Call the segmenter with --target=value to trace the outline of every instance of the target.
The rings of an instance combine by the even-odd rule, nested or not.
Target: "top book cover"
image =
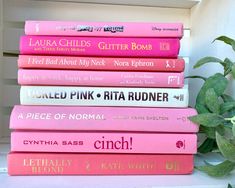
[[[25,22],[25,35],[45,35],[68,36],[91,36],[124,37],[167,37],[182,38],[183,34],[183,23],[163,23],[125,22],[90,22],[68,21],[37,21],[29,20]]]

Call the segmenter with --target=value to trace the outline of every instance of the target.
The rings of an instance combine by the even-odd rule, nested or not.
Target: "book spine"
[[[180,42],[178,38],[150,38],[146,39],[142,38],[128,38],[94,37],[72,37],[40,36],[22,36],[20,40],[20,54],[29,54],[58,55],[64,55],[99,56],[120,57],[124,56],[133,57],[177,57],[179,52]]]
[[[84,153],[82,152],[95,153],[146,153],[179,154],[195,154],[197,150],[197,138],[196,134],[178,134],[144,133],[120,133],[102,132],[98,133],[90,132],[39,132],[11,132],[11,151],[18,152],[77,152]],[[145,144],[150,143],[152,144]]]
[[[18,68],[47,69],[57,69],[90,70],[104,70],[127,71],[147,71],[156,72],[154,71],[163,72],[184,72],[185,63],[184,59],[179,58],[177,59],[163,58],[165,59],[143,58],[117,58],[119,57],[114,58],[104,57],[90,57],[56,56],[41,56],[23,55],[19,55],[18,62]]]
[[[126,37],[183,37],[183,23],[139,23],[117,22],[81,22],[47,21],[25,21],[25,35],[45,35],[68,36],[91,36]]]
[[[12,111],[10,119],[10,129],[37,130],[62,130],[107,131],[128,131],[151,132],[172,132],[193,133],[198,132],[198,128],[199,126],[188,120],[188,116],[193,116],[197,114],[196,110],[191,108],[142,108],[114,107],[73,107],[65,106],[62,108],[55,106],[29,106],[15,105]]]
[[[100,71],[82,71],[60,70],[55,71],[53,70],[43,70],[23,69],[19,69],[18,72],[18,83],[21,85],[44,85],[75,86],[109,86],[116,87],[114,86],[125,87],[151,87],[155,88],[159,87],[168,88],[176,88],[183,87],[184,83],[184,77],[183,73],[153,72],[134,72]]]
[[[21,86],[20,95],[20,100],[22,105],[65,105],[88,106],[129,106],[152,107],[188,107],[188,89],[186,88],[140,88],[100,87],[77,87],[47,86]]]
[[[160,155],[148,154],[150,155],[142,154],[133,155],[129,154],[85,154],[45,153],[9,153],[8,156],[8,174],[11,175],[145,175],[168,174],[191,174],[193,171],[193,155]]]

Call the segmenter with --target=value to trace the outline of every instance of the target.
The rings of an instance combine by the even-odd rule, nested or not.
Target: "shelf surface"
[[[59,2],[63,2],[82,3],[89,3],[104,4],[119,5],[138,6],[143,6],[158,7],[177,8],[187,8],[187,9],[191,8],[195,5],[201,1],[202,0],[118,0],[120,1],[114,0],[46,0],[44,1]]]
[[[13,188],[17,187],[18,188],[49,188],[53,187],[62,188],[66,187],[75,188],[140,188],[227,188],[228,183],[235,185],[235,171],[229,176],[225,178],[218,179],[212,178],[203,173],[196,170],[194,172],[192,175],[171,175],[133,176],[8,176],[6,172],[7,164],[6,159],[6,155],[10,148],[9,144],[0,144],[0,177],[1,187]],[[207,157],[207,160],[213,163],[216,163],[222,159],[217,156],[212,155],[212,156]],[[201,164],[204,159],[200,157],[196,157],[195,163],[198,165]]]

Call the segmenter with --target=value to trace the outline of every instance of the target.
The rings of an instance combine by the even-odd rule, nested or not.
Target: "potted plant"
[[[216,177],[220,177],[228,175],[231,171],[235,169],[235,99],[229,95],[226,94],[225,91],[228,86],[228,76],[231,75],[235,78],[235,62],[231,61],[228,57],[223,60],[215,57],[204,57],[197,62],[194,66],[194,68],[198,68],[208,63],[217,63],[223,66],[224,70],[223,74],[221,73],[217,73],[207,78],[200,76],[191,76],[188,78],[200,78],[204,80],[204,83],[201,88],[198,94],[196,99],[196,103],[195,107],[199,115],[189,117],[190,120],[200,125],[200,132],[205,134],[206,138],[202,144],[198,148],[198,153],[209,153],[215,151],[219,152],[224,157],[224,161],[219,164],[215,165],[210,164],[206,161],[204,166],[198,166],[195,168],[208,174],[208,175]],[[226,36],[221,36],[212,41],[222,41],[228,45],[230,45],[235,52],[235,40],[232,39]],[[233,187],[230,184],[229,187]]]

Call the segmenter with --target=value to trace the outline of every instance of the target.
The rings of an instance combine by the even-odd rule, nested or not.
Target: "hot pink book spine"
[[[22,36],[20,40],[20,53],[30,55],[30,54],[45,55],[55,55],[94,56],[125,57],[123,56],[136,57],[177,57],[179,52],[180,42],[178,38],[123,38],[101,37],[67,37],[59,36],[61,37],[51,36]]]
[[[72,86],[109,86],[116,87],[114,86],[127,87],[151,87],[155,88],[159,87],[168,88],[179,88],[184,86],[184,76],[183,72],[181,73],[155,72],[129,72],[107,71],[86,71],[56,70],[58,71],[50,70],[43,70],[23,69],[19,69],[18,72],[18,83],[21,85],[49,85]]]
[[[157,58],[121,58],[115,57],[117,58],[101,57],[84,57],[62,56],[43,56],[23,55],[19,55],[18,60],[18,67],[21,68],[44,69],[57,69],[90,70],[110,70],[121,71],[119,70],[128,71],[148,71],[155,72],[153,71],[166,72],[184,72],[185,63],[184,59],[180,58],[175,59],[171,58],[155,59]]]
[[[37,130],[72,130],[95,131],[131,131],[154,132],[172,132],[193,133],[198,132],[198,126],[187,119],[189,116],[193,116],[197,114],[196,110],[192,108],[139,108],[117,107],[82,107],[74,106],[76,107],[63,106],[63,108],[55,106],[35,106],[15,105],[12,111],[10,119],[10,129]]]
[[[63,21],[37,21],[29,20],[25,22],[25,35],[40,35],[73,36],[93,36],[124,37],[180,37],[180,39],[183,35],[183,23],[152,23],[118,22],[85,22]]]
[[[11,175],[144,175],[167,174],[191,174],[193,171],[193,155],[174,155],[134,154],[136,155],[130,154],[76,154],[54,153],[9,153],[8,156],[8,174]]]
[[[38,132],[20,132],[16,131],[11,133],[11,151],[24,152],[76,152],[81,153],[85,152],[94,153],[145,153],[178,154],[195,154],[197,150],[197,138],[196,134],[178,134],[134,133],[120,133],[102,132],[98,133],[92,132]]]

